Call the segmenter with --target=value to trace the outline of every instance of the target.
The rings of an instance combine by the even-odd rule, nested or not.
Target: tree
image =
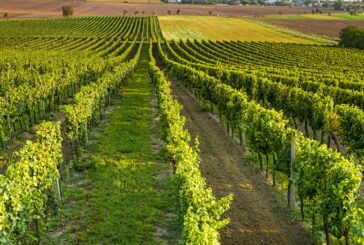
[[[180,9],[177,9],[176,12],[177,15],[179,15],[181,11]]]
[[[343,0],[338,0],[338,1],[334,3],[334,10],[344,10],[344,4]]]
[[[354,5],[349,8],[349,11],[350,15],[354,15],[355,16],[361,14],[363,11],[362,7],[359,3],[358,5]]]
[[[212,11],[209,11],[209,15],[212,15]]]
[[[171,10],[169,10],[167,11],[168,15],[171,15]]]
[[[63,16],[72,16],[74,12],[73,7],[69,5],[67,6],[63,6],[62,8],[62,12]]]
[[[364,49],[364,28],[361,28],[357,26],[349,26],[341,30],[340,35],[340,45],[345,47],[349,47],[361,49]]]
[[[139,14],[139,11],[134,11],[134,14],[135,16]]]
[[[124,16],[129,12],[127,10],[123,10],[123,14]]]
[[[3,16],[3,17],[7,19],[8,17],[8,13],[6,11]]]

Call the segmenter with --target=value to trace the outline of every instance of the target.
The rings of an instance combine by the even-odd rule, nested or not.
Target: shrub
[[[180,9],[177,9],[176,12],[177,15],[179,15],[181,11]]]
[[[62,12],[63,16],[72,16],[74,12],[73,7],[68,5],[69,6],[63,6],[62,8]]]
[[[8,18],[8,13],[6,11],[3,16],[4,18]]]
[[[338,1],[334,3],[334,10],[344,10],[344,4],[343,0],[338,0]]]
[[[357,26],[349,26],[341,30],[340,35],[340,41],[339,45],[346,47],[351,47],[360,49],[364,49],[364,28],[361,28]]]
[[[320,8],[316,8],[315,12],[321,14],[322,14],[322,10]]]
[[[348,9],[350,15],[356,16],[357,15],[362,14],[363,11],[361,6],[353,6]]]

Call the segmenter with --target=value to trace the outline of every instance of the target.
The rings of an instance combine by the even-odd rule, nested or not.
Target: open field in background
[[[103,2],[120,3],[162,3],[162,1],[158,0],[86,0],[89,2]]]
[[[260,41],[284,42],[307,43],[313,43],[314,41],[288,34],[278,30],[276,30],[242,18],[217,17],[213,16],[204,17],[198,16],[164,16],[159,17],[159,21],[163,35],[167,40],[176,39],[199,39],[222,40]]]
[[[27,2],[29,3],[34,2],[54,2],[52,3],[61,2],[65,3],[80,2],[101,2],[120,3],[163,3],[162,1],[158,0],[74,0],[76,1],[70,0],[11,0],[11,2]]]
[[[257,14],[261,16],[278,14],[278,12],[282,12],[284,14],[302,14],[310,11],[310,9],[304,8],[272,7],[244,6],[212,5],[199,5],[177,4],[150,4],[134,3],[128,3],[104,2],[79,2],[75,3],[71,2],[66,3],[73,6],[75,11],[74,16],[81,16],[108,15],[123,15],[124,10],[128,11],[127,15],[134,15],[134,11],[139,11],[139,16],[143,10],[145,15],[152,15],[153,13],[157,15],[168,15],[168,10],[170,10],[172,14],[175,14],[177,9],[180,9],[180,15],[208,15],[211,10],[211,15],[230,16],[253,16]],[[54,17],[61,16],[61,7],[67,2],[61,1],[40,2],[34,1],[20,1],[0,0],[0,13],[5,12],[9,12],[9,18],[26,18],[49,17]],[[135,2],[140,0],[131,0]]]
[[[329,37],[338,38],[339,36],[340,30],[346,27],[351,25],[364,27],[364,21],[334,20],[319,20],[309,19],[305,20],[301,19],[261,19],[267,23],[281,26],[295,30],[305,33],[310,33]]]
[[[334,13],[330,15],[326,14],[302,14],[296,15],[298,14],[290,15],[273,15],[265,16],[264,19],[270,19],[289,20],[363,20],[364,22],[364,15],[361,15],[353,16],[349,14],[345,13]]]
[[[321,35],[329,37],[338,38],[341,29],[351,25],[360,26],[364,27],[364,15],[352,16],[348,14],[344,13],[334,13],[330,16],[327,14],[314,14],[292,15],[273,15],[269,16],[259,17],[258,18],[266,23],[277,25],[299,31],[305,33]]]

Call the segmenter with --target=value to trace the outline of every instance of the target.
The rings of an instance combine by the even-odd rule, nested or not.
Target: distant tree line
[[[364,51],[364,28],[363,28],[356,26],[349,26],[341,30],[340,35],[340,45],[346,47],[350,47],[354,48],[363,49]]]

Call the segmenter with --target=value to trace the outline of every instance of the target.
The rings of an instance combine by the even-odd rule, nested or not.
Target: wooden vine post
[[[12,138],[11,127],[11,123],[9,111],[9,108],[7,110],[7,127],[8,131],[9,143],[10,147],[12,144]],[[10,100],[8,91],[5,95],[6,101],[8,105],[9,106],[10,106]]]
[[[296,146],[295,137],[293,137],[291,143],[291,151],[290,170],[289,182],[288,193],[288,206],[290,209],[294,209],[295,207],[295,192],[294,173],[294,164],[296,157]]]
[[[61,189],[60,184],[59,177],[58,179],[57,177],[56,182],[57,193],[59,201],[62,201]]]

